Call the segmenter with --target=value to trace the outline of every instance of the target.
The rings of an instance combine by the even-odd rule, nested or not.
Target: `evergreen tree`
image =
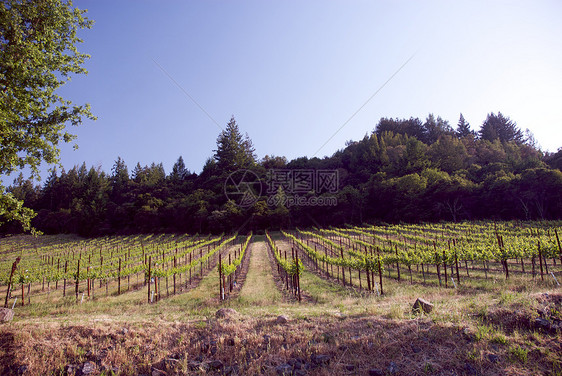
[[[121,157],[118,157],[114,164],[112,168],[112,174],[111,179],[114,186],[122,186],[126,185],[129,181],[129,174],[128,169],[124,161]]]
[[[112,168],[112,174],[110,178],[111,184],[111,194],[113,202],[118,205],[122,204],[124,200],[123,198],[128,191],[130,179],[128,169],[125,163],[119,156]]]
[[[465,119],[462,113],[460,115],[459,121],[457,125],[456,134],[458,138],[463,138],[470,135],[474,136],[475,132],[470,129],[470,125]]]
[[[524,139],[523,133],[511,119],[498,112],[497,116],[493,113],[488,114],[479,132],[481,139],[493,142],[496,139],[503,143],[512,141],[518,144],[523,143]]]
[[[217,149],[213,158],[216,160],[219,171],[228,173],[240,169],[246,169],[255,166],[256,162],[255,151],[252,142],[247,134],[243,136],[240,131],[233,116],[227,125],[226,129],[221,132],[217,139]]]
[[[190,174],[189,170],[185,167],[185,164],[182,156],[181,155],[173,166],[172,171],[169,177],[171,181],[176,183],[184,181]]]

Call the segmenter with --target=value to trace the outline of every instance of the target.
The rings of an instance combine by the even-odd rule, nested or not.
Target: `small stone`
[[[369,372],[369,376],[384,376],[384,372],[382,370],[376,369],[371,369],[367,372]]]
[[[121,329],[121,333],[124,335],[128,334],[129,331],[128,328],[124,327]]]
[[[344,314],[340,312],[336,312],[338,313],[335,313],[335,315],[338,319],[343,321],[343,320],[347,319],[347,316]]]
[[[27,371],[28,368],[27,365],[23,365],[19,366],[17,370],[17,374],[21,376],[21,375],[25,375]]]
[[[414,353],[418,353],[422,351],[422,349],[417,346],[413,344],[411,344],[411,348]]]
[[[434,306],[433,304],[421,298],[418,298],[415,302],[413,306],[413,310],[414,312],[418,312],[422,311],[426,313],[427,314],[431,312]]]
[[[498,356],[494,354],[488,354],[487,356],[489,360],[492,363],[496,363],[500,361],[499,356]]]
[[[354,366],[356,365],[351,364],[347,364],[344,366],[347,371],[354,371],[356,367]]]
[[[394,374],[398,373],[398,367],[396,363],[394,362],[390,362],[390,364],[388,368],[388,370],[390,374]]]
[[[237,315],[238,312],[235,310],[231,308],[222,308],[218,310],[215,315],[218,318],[230,318],[236,315]]]
[[[4,308],[0,308],[0,322],[7,322],[12,321],[14,316],[14,312],[12,309]]]
[[[284,363],[286,364],[282,364],[276,367],[276,371],[278,375],[283,376],[288,376],[292,375],[293,371],[293,367],[291,365]]]
[[[81,373],[84,375],[88,375],[94,372],[95,372],[96,367],[95,363],[91,362],[85,362],[82,366]]]
[[[283,315],[281,315],[277,317],[275,321],[277,325],[278,324],[286,324],[288,321],[288,317]]]
[[[554,332],[556,331],[556,327],[554,327],[552,323],[549,320],[545,319],[539,317],[535,319],[535,327],[546,332]]]

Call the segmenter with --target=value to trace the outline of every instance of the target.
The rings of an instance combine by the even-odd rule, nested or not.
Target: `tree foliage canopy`
[[[91,27],[93,22],[84,17],[85,11],[74,8],[70,1],[50,0],[4,0],[0,5],[0,172],[5,175],[28,166],[35,176],[38,172],[38,167],[43,161],[49,164],[59,163],[59,142],[71,142],[75,137],[65,130],[66,124],[79,125],[84,117],[93,118],[88,105],[78,106],[56,94],[56,90],[67,82],[72,74],[85,74],[84,63],[89,56],[78,51],[76,45],[83,41],[76,35],[79,29]],[[33,213],[28,210],[24,210],[21,204],[13,195],[6,194],[1,186],[0,210],[3,220],[18,220],[29,225],[29,218]]]
[[[52,174],[42,188],[34,187],[31,181],[18,177],[8,191],[39,213],[32,223],[40,230],[51,233],[74,232],[87,236],[116,233],[162,232],[188,232],[195,233],[258,230],[277,228],[340,225],[347,223],[456,220],[473,219],[560,219],[562,214],[562,172],[557,168],[562,152],[546,155],[529,143],[484,139],[473,133],[453,132],[446,121],[430,114],[424,123],[418,119],[400,120],[381,119],[381,126],[361,140],[348,142],[345,148],[324,159],[301,157],[288,161],[283,157],[266,156],[259,162],[255,161],[251,139],[241,133],[235,121],[231,119],[225,130],[219,134],[214,158],[209,158],[199,174],[189,172],[181,156],[167,175],[161,162],[143,166],[137,163],[131,173],[121,158],[117,159],[109,175],[95,168],[88,169],[85,164]],[[290,184],[271,188],[272,169],[284,174],[290,172],[297,176],[317,171],[338,171],[338,188],[336,192],[309,191],[300,193],[301,197],[337,198],[336,206],[290,205],[284,203],[295,197]],[[252,205],[242,207],[225,194],[229,175],[236,169],[250,169],[261,181],[261,194]],[[424,142],[409,134],[408,127],[430,140]],[[7,232],[15,229],[4,226],[1,230]],[[431,128],[434,136],[428,137]]]

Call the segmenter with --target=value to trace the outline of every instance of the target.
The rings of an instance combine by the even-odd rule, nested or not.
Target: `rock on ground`
[[[12,320],[14,316],[14,314],[13,310],[6,308],[0,308],[0,322],[8,322]]]
[[[413,306],[413,311],[422,311],[426,313],[430,313],[432,310],[434,306],[433,304],[421,298],[418,298],[415,302]]]

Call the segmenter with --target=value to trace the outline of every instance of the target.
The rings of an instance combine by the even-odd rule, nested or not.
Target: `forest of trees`
[[[514,121],[500,113],[490,113],[475,133],[461,114],[457,126],[431,114],[423,121],[417,118],[403,119],[382,118],[372,133],[358,141],[348,142],[345,148],[324,159],[303,157],[288,161],[285,157],[266,156],[260,160],[256,157],[250,137],[242,134],[233,117],[217,140],[217,149],[199,174],[188,171],[181,156],[167,175],[161,163],[143,167],[138,162],[131,172],[122,159],[118,157],[109,173],[83,164],[67,171],[53,172],[42,186],[35,186],[33,181],[20,175],[7,190],[37,213],[32,222],[34,227],[46,233],[75,233],[85,236],[147,232],[166,232],[213,233],[284,228],[384,222],[455,221],[470,219],[556,219],[562,217],[562,148],[556,153],[544,153],[539,150],[531,133],[521,131]],[[252,170],[266,184],[268,171],[272,169],[303,170],[338,170],[339,186],[337,192],[306,192],[305,196],[329,195],[338,198],[335,206],[299,206],[269,205],[265,194],[249,207],[240,207],[224,195],[225,181],[232,172],[240,169]],[[21,231],[21,225],[16,222],[7,222],[1,229],[4,233]]]

